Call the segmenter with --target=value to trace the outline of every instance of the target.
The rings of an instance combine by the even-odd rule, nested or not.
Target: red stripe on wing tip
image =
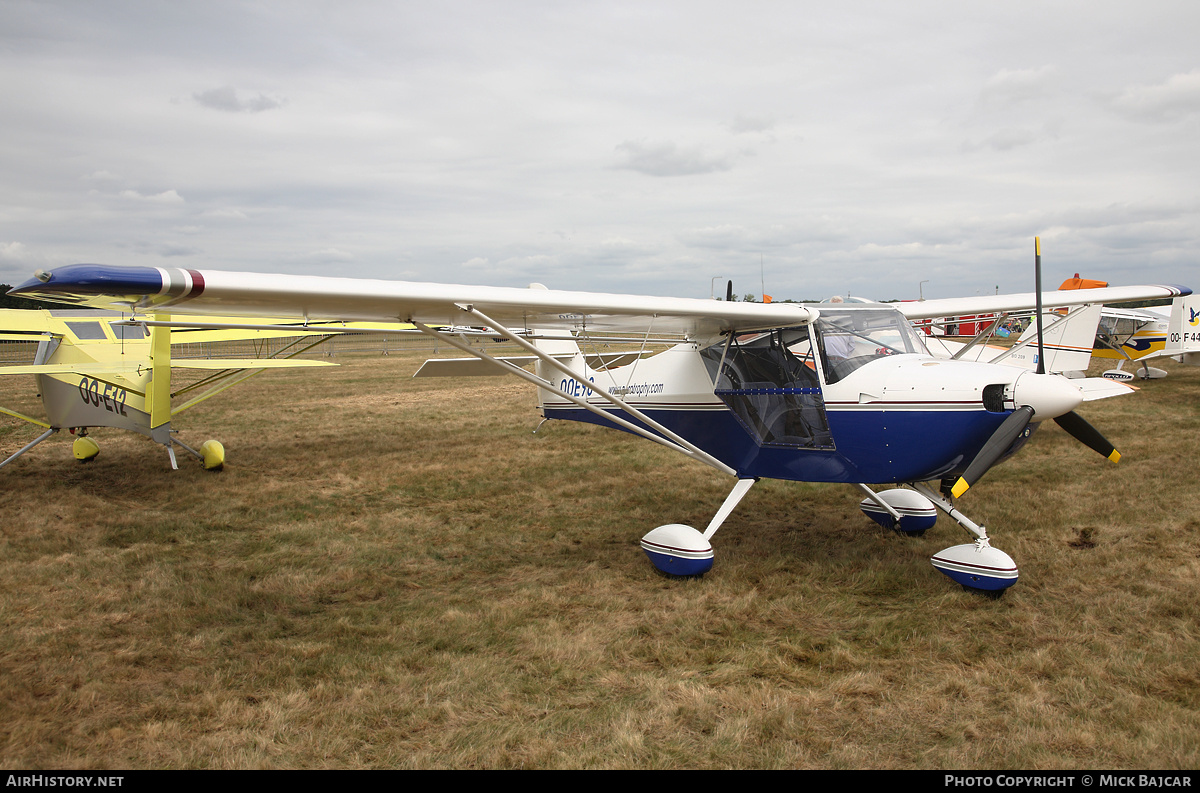
[[[193,298],[198,297],[203,293],[205,286],[205,281],[200,271],[188,269],[187,271],[192,280],[192,289],[186,297]]]

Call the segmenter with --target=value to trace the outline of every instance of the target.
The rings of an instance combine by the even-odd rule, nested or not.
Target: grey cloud
[[[336,248],[326,248],[308,252],[303,258],[317,262],[334,263],[343,263],[352,261],[355,257],[352,253]]]
[[[616,147],[616,151],[622,156],[623,160],[616,168],[636,171],[647,175],[664,177],[702,174],[729,170],[732,166],[725,158],[707,155],[697,149],[685,149],[670,141],[653,142],[642,140],[624,141]]]
[[[36,251],[32,251],[29,247],[18,241],[6,242],[0,242],[0,266],[6,270],[13,270],[27,274],[38,267],[45,266],[49,262],[44,255]]]
[[[203,252],[200,248],[172,243],[165,243],[157,247],[157,253],[161,256],[169,258],[172,257],[195,256]]]
[[[739,115],[729,125],[730,131],[735,134],[756,133],[761,133],[766,132],[773,128],[775,124],[774,120],[758,117],[749,117]]]
[[[118,196],[122,198],[138,201],[167,204],[180,203],[184,202],[183,197],[179,195],[177,191],[173,189],[154,194],[144,194],[136,190],[128,189],[120,192]]]
[[[1056,214],[1053,218],[1054,222],[1068,229],[1079,231],[1092,230],[1128,229],[1140,226],[1153,226],[1159,229],[1167,225],[1190,222],[1200,208],[1193,203],[1166,204],[1149,202],[1141,203],[1126,202],[1092,207],[1073,207]]]
[[[1194,113],[1200,112],[1200,69],[1195,69],[1190,72],[1173,75],[1161,84],[1129,88],[1113,99],[1112,106],[1116,111],[1133,120],[1159,123],[1176,121]]]
[[[1006,128],[998,131],[979,142],[969,142],[964,145],[964,150],[969,152],[984,149],[990,149],[998,151],[1008,151],[1030,145],[1038,141],[1042,136],[1034,130],[1019,128]]]
[[[849,230],[840,220],[824,216],[817,216],[798,222],[758,224],[750,227],[737,224],[726,224],[682,229],[676,235],[677,240],[686,246],[716,251],[767,251],[792,248],[796,250],[831,244],[845,245],[852,236]]]
[[[145,256],[151,263],[156,258],[192,257],[202,255],[204,250],[196,246],[181,244],[171,240],[157,240],[147,238],[117,243],[115,247],[121,251],[120,258],[123,262],[131,253],[141,256]],[[106,257],[97,257],[99,261]]]
[[[881,21],[864,26],[861,11],[833,4],[814,10],[785,5],[730,28],[728,9],[702,4],[566,4],[550,15],[538,3],[474,4],[468,16],[433,4],[348,4],[332,15],[312,3],[97,4],[43,0],[0,5],[0,66],[13,78],[0,83],[8,118],[0,134],[0,164],[7,177],[3,219],[15,232],[0,242],[0,264],[27,278],[35,259],[160,264],[165,253],[203,245],[188,266],[524,285],[530,279],[565,288],[709,295],[711,275],[749,284],[765,266],[772,295],[802,297],[854,290],[883,298],[916,292],[922,278],[927,298],[1002,286],[1027,291],[1031,236],[1059,227],[1048,262],[1102,272],[1138,259],[1146,276],[1197,285],[1200,212],[1195,206],[1196,28],[1200,12],[1182,4],[1165,14],[1047,11],[1031,29],[1026,9],[998,6],[951,15],[929,3],[880,10]],[[1166,252],[1184,264],[1156,274]],[[974,154],[955,157],[962,140]]]
[[[278,100],[261,93],[254,97],[242,98],[233,86],[227,86],[199,93],[194,93],[193,97],[200,105],[213,109],[228,112],[248,112],[255,113],[282,107],[282,102]]]
[[[248,217],[246,213],[240,210],[231,208],[223,208],[219,209],[208,210],[202,213],[202,217],[220,219],[246,220]]]
[[[981,91],[981,100],[990,103],[999,102],[1005,104],[1010,104],[1039,98],[1048,92],[1050,81],[1056,69],[1050,64],[1036,69],[1001,69],[986,82]]]

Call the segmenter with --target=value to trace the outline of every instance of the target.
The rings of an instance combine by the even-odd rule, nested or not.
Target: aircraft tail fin
[[[146,402],[147,410],[150,415],[150,426],[152,430],[171,421],[171,328],[162,326],[150,326],[150,342],[151,377],[146,389]],[[155,315],[155,320],[169,322],[169,315]]]
[[[567,331],[560,330],[532,329],[533,343],[538,350],[554,357],[575,371],[586,376],[588,368],[578,344],[575,340],[567,338]],[[565,379],[563,374],[545,362],[539,360],[536,365],[536,375],[552,383],[556,383]],[[543,408],[547,397],[552,395],[547,390],[538,388],[538,408]],[[539,283],[532,283],[528,288],[546,290],[545,286]],[[574,387],[568,379],[568,388]],[[553,398],[561,401],[560,397]]]
[[[1075,309],[1068,317],[1049,311],[1043,315],[1043,343],[1046,359],[1045,371],[1056,373],[1086,371],[1090,363],[1097,327],[1101,315],[1102,305],[1096,304]],[[1011,362],[1032,369],[1037,367],[1036,323],[1032,321],[1019,340],[1035,339],[1033,343],[1011,354]]]
[[[1200,365],[1200,295],[1192,294],[1181,297],[1176,297],[1173,302],[1166,344],[1163,354],[1171,356],[1185,364]]]
[[[1082,278],[1077,272],[1073,278],[1066,279],[1059,287],[1059,291],[1098,288],[1104,288],[1109,286],[1108,282],[1098,280]]]

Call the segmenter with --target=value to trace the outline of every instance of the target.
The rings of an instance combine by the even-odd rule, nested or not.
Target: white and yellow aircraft
[[[1157,379],[1167,376],[1166,370],[1150,366],[1147,361],[1162,356],[1179,357],[1177,343],[1168,348],[1168,334],[1172,324],[1191,324],[1197,319],[1191,315],[1179,319],[1187,311],[1181,298],[1169,306],[1138,308],[1119,308],[1095,304],[1047,313],[1044,317],[1044,348],[1047,371],[1082,377],[1092,358],[1115,360],[1118,367],[1103,373],[1104,378],[1123,383],[1138,379]],[[1012,320],[1027,321],[1031,316],[1027,311],[970,318],[972,328],[978,326],[978,333],[967,343],[935,334],[926,339],[934,354],[977,360],[1005,361],[1013,365],[1034,368],[1038,358],[1031,345],[1039,339],[1034,324],[1030,323],[1017,343],[1009,347],[988,345],[1002,325]],[[1082,278],[1077,273],[1058,288],[1063,291],[1105,288],[1106,282]],[[965,318],[942,319],[935,327],[967,327]],[[1139,364],[1131,370],[1123,369],[1126,362]],[[1053,304],[1055,297],[1047,296],[1047,301]]]
[[[862,506],[878,523],[909,533],[931,528],[939,508],[972,535],[972,542],[947,548],[932,558],[935,567],[963,586],[998,595],[1017,580],[1018,571],[1011,557],[992,546],[987,531],[960,512],[955,503],[993,464],[1018,450],[1041,421],[1054,420],[1070,434],[1115,463],[1120,454],[1074,410],[1089,397],[1080,381],[1019,367],[932,356],[910,322],[924,318],[1041,309],[1041,292],[895,304],[819,305],[747,303],[549,290],[536,284],[531,289],[79,264],[42,272],[12,291],[23,296],[132,311],[412,323],[418,330],[536,385],[543,418],[589,422],[630,431],[716,469],[736,480],[731,492],[704,531],[678,524],[661,525],[644,536],[641,545],[658,570],[677,575],[704,574],[714,563],[710,540],[758,478],[853,484],[866,496]],[[581,350],[599,333],[635,334],[648,342],[658,334],[681,334],[685,339],[665,351],[624,365],[594,368]],[[1047,293],[1047,307],[1183,296],[1191,291],[1177,286],[1134,286]],[[433,326],[481,325],[523,348],[537,363],[533,373],[463,342]],[[881,491],[879,483],[901,486]]]
[[[1172,311],[1178,311],[1182,308],[1177,305],[1172,308],[1162,307],[1132,308],[1104,307],[1099,318],[1091,352],[1092,358],[1118,360],[1117,367],[1104,373],[1103,377],[1121,382],[1128,382],[1134,379],[1158,379],[1168,375],[1165,370],[1149,366],[1148,360],[1166,355],[1167,339]],[[1066,279],[1059,288],[1065,290],[1102,288],[1108,286],[1107,282],[1082,278],[1077,272],[1073,278]],[[1123,367],[1126,362],[1141,364],[1133,371],[1126,371]]]
[[[172,468],[178,467],[173,447],[177,446],[199,457],[207,470],[221,469],[225,458],[223,445],[211,439],[195,449],[181,441],[171,426],[171,418],[253,375],[270,368],[328,366],[333,363],[292,357],[329,337],[315,328],[296,327],[292,322],[261,320],[261,329],[190,328],[174,333],[164,324],[131,322],[129,313],[0,309],[0,342],[25,342],[33,353],[32,363],[0,365],[0,375],[34,375],[46,416],[44,420],[0,406],[0,412],[46,428],[39,437],[0,463],[2,468],[64,428],[77,436],[72,451],[81,462],[95,458],[100,448],[88,432],[93,427],[112,427],[141,433],[166,447]],[[172,344],[297,337],[297,341],[272,354],[253,358],[173,358]],[[173,387],[172,368],[199,371],[202,376],[193,382]],[[170,323],[168,315],[157,315],[157,323]],[[187,398],[173,406],[172,398]]]

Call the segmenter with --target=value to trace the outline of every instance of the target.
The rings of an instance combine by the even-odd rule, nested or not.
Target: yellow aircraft
[[[87,433],[91,427],[113,427],[138,432],[165,446],[173,469],[178,467],[175,455],[176,445],[199,458],[207,470],[220,470],[226,458],[222,444],[210,439],[195,449],[179,440],[171,425],[172,417],[256,374],[271,368],[328,366],[337,364],[294,357],[340,332],[367,330],[366,323],[302,325],[288,320],[238,318],[236,325],[222,325],[220,318],[210,318],[203,327],[189,327],[173,330],[169,315],[156,315],[138,320],[113,312],[0,309],[0,341],[37,343],[31,364],[0,365],[0,375],[34,375],[47,419],[43,420],[0,406],[0,412],[45,428],[41,435],[0,463],[2,468],[64,428],[77,436],[72,451],[81,462],[93,459],[99,452],[99,446]],[[295,341],[264,357],[183,359],[172,356],[172,346],[187,343],[277,339],[295,337]],[[196,381],[172,388],[172,369],[201,370]],[[186,398],[173,407],[172,398]]]

